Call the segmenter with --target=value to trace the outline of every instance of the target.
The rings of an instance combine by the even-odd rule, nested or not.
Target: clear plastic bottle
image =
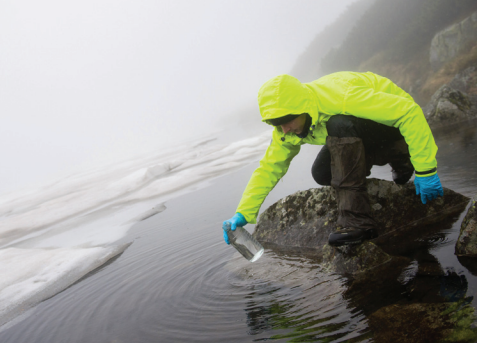
[[[264,249],[260,243],[252,237],[252,236],[247,230],[242,227],[238,227],[233,232],[228,226],[227,230],[227,234],[231,245],[247,259],[251,262],[258,260],[262,256]]]

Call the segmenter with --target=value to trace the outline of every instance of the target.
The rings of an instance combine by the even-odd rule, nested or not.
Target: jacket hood
[[[273,78],[266,82],[260,89],[258,95],[258,100],[262,121],[271,125],[269,120],[279,118],[291,114],[300,115],[298,114],[307,113],[312,117],[314,123],[317,118],[317,111],[311,91],[297,79],[289,75],[284,74]]]

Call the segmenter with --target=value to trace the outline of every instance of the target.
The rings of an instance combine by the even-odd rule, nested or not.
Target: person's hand
[[[429,201],[433,200],[439,196],[443,196],[443,189],[439,178],[437,174],[433,174],[435,175],[424,177],[415,176],[414,182],[416,190],[416,195],[421,195],[421,200],[424,205]]]
[[[231,244],[230,243],[228,239],[227,230],[232,229],[230,230],[234,231],[238,225],[239,226],[241,227],[247,224],[247,222],[243,215],[240,213],[236,213],[232,218],[223,222],[223,235],[224,239],[227,244]]]

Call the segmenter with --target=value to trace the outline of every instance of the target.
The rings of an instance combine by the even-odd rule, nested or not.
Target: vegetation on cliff
[[[362,1],[358,2],[369,5],[366,12],[362,16],[357,15],[353,20],[354,26],[350,29],[340,45],[330,46],[325,44],[321,44],[324,40],[315,39],[305,53],[308,57],[302,57],[298,62],[307,60],[314,60],[317,67],[310,68],[310,75],[320,69],[319,76],[340,70],[361,71],[371,71],[390,78],[413,96],[418,103],[423,106],[427,104],[431,97],[442,85],[451,81],[455,75],[468,67],[477,65],[477,42],[471,44],[455,59],[443,65],[437,70],[433,69],[429,60],[431,41],[436,34],[447,27],[464,19],[477,10],[477,2],[473,0],[376,0],[370,5]],[[318,37],[324,35],[333,36],[325,29]],[[331,26],[339,25],[338,21]],[[295,66],[294,71],[300,70]],[[301,77],[299,71],[296,76]]]
[[[377,0],[357,22],[355,27],[348,35],[340,47],[332,50],[323,58],[322,65],[323,70],[327,72],[342,70],[355,70],[364,62],[381,51],[385,58],[392,62],[410,62],[424,47],[428,47],[431,40],[436,33],[457,20],[469,15],[477,7],[475,1],[471,0],[403,0],[399,1],[387,0]]]

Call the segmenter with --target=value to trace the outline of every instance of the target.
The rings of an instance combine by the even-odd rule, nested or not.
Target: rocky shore
[[[317,261],[325,272],[341,274],[347,278],[348,284],[344,296],[354,306],[362,309],[369,319],[369,325],[377,342],[432,342],[436,341],[466,342],[477,338],[477,331],[469,325],[475,320],[474,309],[470,304],[471,298],[466,298],[467,282],[464,277],[451,271],[444,271],[437,260],[430,252],[435,243],[445,238],[445,233],[466,209],[470,199],[449,189],[444,189],[444,196],[424,205],[416,195],[413,182],[398,186],[392,182],[378,179],[368,179],[368,193],[374,216],[379,226],[379,237],[360,245],[335,248],[327,244],[328,235],[337,228],[337,207],[334,189],[327,187],[296,192],[278,201],[261,214],[253,236],[266,247],[276,252],[302,255]],[[462,224],[462,232],[455,252],[477,257],[476,211],[474,202],[469,208],[467,215]],[[423,335],[431,340],[422,340]]]

